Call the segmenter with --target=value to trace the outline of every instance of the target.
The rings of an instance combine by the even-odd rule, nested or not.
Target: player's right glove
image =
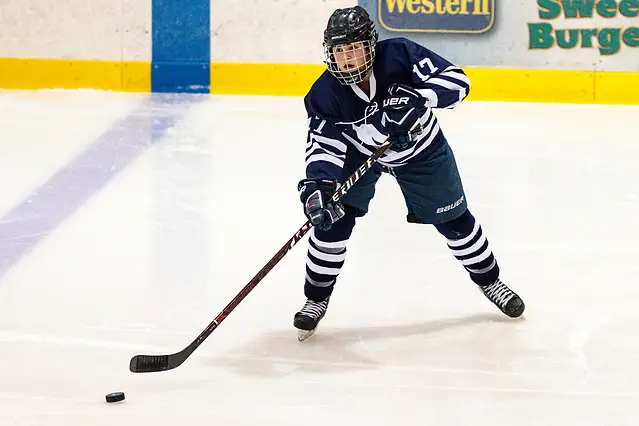
[[[383,113],[382,118],[382,123],[388,133],[393,149],[398,150],[404,150],[412,147],[423,130],[421,118],[426,111],[425,100],[416,90],[408,86],[400,84],[394,84],[389,87],[389,96],[383,101],[382,108]]]
[[[304,205],[304,212],[313,226],[325,231],[329,230],[334,223],[345,215],[343,204],[334,202],[330,199],[338,188],[337,182],[332,180],[322,179],[303,179],[298,184],[298,190],[301,200]]]

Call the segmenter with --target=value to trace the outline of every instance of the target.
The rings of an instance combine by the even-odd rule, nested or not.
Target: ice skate
[[[321,302],[317,302],[309,299],[307,301],[301,310],[295,314],[294,321],[294,325],[298,330],[298,340],[303,341],[312,336],[315,332],[320,321],[325,315],[329,301],[329,297],[327,299]]]
[[[486,286],[479,286],[479,287],[486,297],[498,307],[503,313],[512,318],[517,318],[523,314],[525,307],[524,303],[520,297],[510,289],[498,278],[495,282]]]

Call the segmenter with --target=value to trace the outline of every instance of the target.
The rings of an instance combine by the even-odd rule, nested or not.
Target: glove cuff
[[[309,178],[300,180],[297,187],[301,202],[305,202],[309,195],[318,190],[323,194],[330,196],[337,190],[338,186],[336,180],[324,179],[312,179]]]

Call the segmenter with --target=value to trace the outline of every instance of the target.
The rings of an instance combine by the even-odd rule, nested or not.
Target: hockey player
[[[308,117],[308,136],[306,148],[306,178],[299,182],[298,189],[305,213],[314,227],[310,233],[304,290],[307,301],[294,318],[294,325],[299,331],[299,341],[313,334],[326,312],[333,289],[345,259],[347,243],[357,218],[364,215],[374,194],[376,182],[382,173],[389,173],[397,180],[406,201],[408,222],[434,225],[447,241],[447,245],[485,296],[509,317],[519,317],[524,311],[524,302],[499,279],[499,267],[480,225],[469,210],[454,156],[432,110],[436,108],[454,108],[468,95],[470,82],[461,69],[424,47],[404,38],[393,38],[379,42],[374,23],[363,8],[357,6],[336,10],[330,17],[324,33],[324,52],[327,69],[314,84],[304,99]],[[338,186],[378,147],[389,138],[392,144],[376,163],[337,204],[329,199]]]

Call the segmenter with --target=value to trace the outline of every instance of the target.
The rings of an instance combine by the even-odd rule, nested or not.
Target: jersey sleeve
[[[307,142],[305,150],[306,166],[306,177],[314,179],[323,179],[338,180],[341,174],[345,159],[347,146],[345,139],[337,126],[325,115],[320,113],[311,99],[308,96],[305,100],[305,104],[308,116],[307,120],[308,126]]]
[[[470,81],[462,69],[428,49],[418,44],[406,39],[404,45],[411,70],[413,87],[426,99],[426,106],[433,108],[453,108],[460,103],[468,96],[470,89]]]

